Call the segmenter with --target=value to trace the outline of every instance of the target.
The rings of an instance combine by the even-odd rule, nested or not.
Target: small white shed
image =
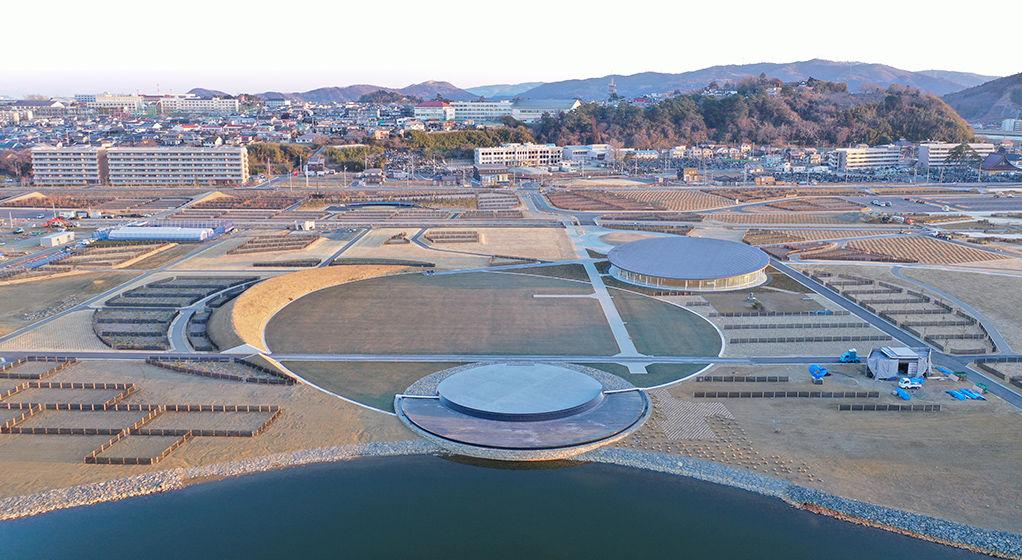
[[[75,236],[73,231],[65,231],[51,234],[41,237],[40,242],[41,246],[46,247],[54,247],[68,243],[74,240]]]

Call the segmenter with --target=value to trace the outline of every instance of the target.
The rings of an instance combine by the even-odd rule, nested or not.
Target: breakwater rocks
[[[858,524],[879,528],[931,541],[1000,557],[1018,559],[1022,558],[1022,535],[1000,531],[989,530],[837,496],[817,490],[806,488],[781,480],[735,468],[682,457],[641,451],[610,448],[603,448],[578,455],[572,460],[606,463],[679,475],[738,488],[778,498],[796,507]]]
[[[341,461],[365,457],[380,457],[445,453],[442,449],[426,441],[411,440],[394,442],[377,442],[308,450],[235,461],[207,466],[167,470],[108,481],[48,491],[22,496],[0,499],[0,521],[34,515],[51,511],[157,493],[178,489],[190,483],[310,464]]]
[[[649,452],[604,447],[575,456],[572,461],[606,463],[684,476],[746,490],[781,499],[795,507],[847,521],[1004,558],[1022,559],[1022,535],[985,529],[840,497],[753,472],[684,457]],[[191,483],[303,465],[350,460],[355,458],[418,455],[443,455],[449,452],[423,439],[393,442],[377,442],[300,451],[200,467],[167,470],[109,481],[54,490],[0,500],[0,521],[39,514],[45,512],[179,489]]]

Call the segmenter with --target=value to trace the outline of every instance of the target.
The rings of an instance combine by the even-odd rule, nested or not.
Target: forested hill
[[[636,148],[665,148],[711,141],[725,143],[787,144],[840,147],[855,143],[886,144],[903,138],[915,142],[927,140],[961,142],[973,139],[970,126],[939,98],[904,86],[890,86],[887,90],[866,94],[850,94],[846,84],[809,79],[805,87],[784,86],[779,80],[746,81],[737,88],[738,94],[721,99],[697,95],[678,95],[646,108],[624,103],[614,107],[589,103],[570,113],[546,117],[531,128],[538,141],[567,145],[613,143]],[[780,87],[780,93],[772,96],[767,93],[767,87]]]

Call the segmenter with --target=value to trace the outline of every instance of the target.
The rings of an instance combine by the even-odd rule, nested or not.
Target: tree
[[[964,167],[975,167],[982,161],[982,157],[967,143],[963,143],[956,146],[949,151],[947,158],[947,162],[953,165]]]

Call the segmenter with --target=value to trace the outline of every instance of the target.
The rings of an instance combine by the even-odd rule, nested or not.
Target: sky
[[[199,86],[235,94],[271,91],[305,91],[320,87],[368,84],[397,88],[429,80],[447,81],[464,88],[493,84],[579,79],[649,71],[676,73],[717,65],[801,61],[815,58],[888,64],[906,70],[948,69],[1001,77],[1022,71],[1011,31],[989,14],[1015,14],[1018,0],[988,0],[979,5],[937,0],[925,3],[859,0],[851,4],[813,0],[728,0],[724,2],[577,3],[543,0],[430,2],[403,0],[365,2],[312,0],[299,4],[205,0],[176,0],[164,3],[111,0],[99,4],[68,0],[50,0],[43,14],[31,2],[16,2],[4,8],[5,29],[0,39],[0,94],[18,98],[32,93],[63,97],[79,93],[182,93]]]

